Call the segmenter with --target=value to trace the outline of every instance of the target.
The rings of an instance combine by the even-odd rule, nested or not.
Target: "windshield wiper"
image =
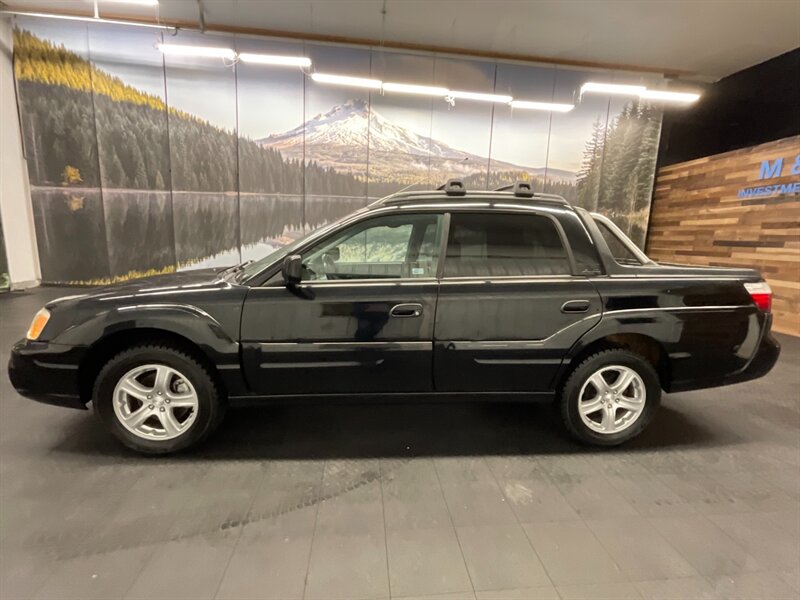
[[[224,269],[218,274],[221,276],[233,273],[234,274],[239,272],[243,270],[243,269],[254,261],[251,259]]]

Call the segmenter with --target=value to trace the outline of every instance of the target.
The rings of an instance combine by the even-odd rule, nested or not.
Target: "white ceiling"
[[[712,81],[800,46],[800,1],[792,0],[201,0],[207,25],[221,25],[369,39],[557,59],[647,67],[657,71],[684,71],[687,78]],[[198,21],[198,0],[161,0],[158,9],[100,0],[101,15],[159,16],[165,20]],[[64,10],[92,12],[93,0],[5,0],[9,6],[27,10]]]

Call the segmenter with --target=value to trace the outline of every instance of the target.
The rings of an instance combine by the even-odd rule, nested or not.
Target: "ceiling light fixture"
[[[594,82],[586,82],[581,87],[580,94],[582,95],[587,92],[620,95],[640,95],[648,89],[643,86],[635,85],[617,84]]]
[[[198,46],[170,44],[158,43],[157,47],[164,55],[171,55],[197,57],[222,58],[233,60],[237,57],[234,50],[230,48],[220,47]]]
[[[513,100],[508,104],[513,108],[559,112],[565,113],[574,109],[574,105],[570,104],[554,103],[541,102],[518,100]]]
[[[483,101],[491,102],[508,103],[512,101],[514,97],[507,95],[500,95],[485,93],[481,93],[465,91],[449,91],[448,96],[455,99],[461,99]]]
[[[248,63],[282,66],[311,67],[312,62],[308,57],[298,56],[274,55],[250,53],[241,53],[237,55],[241,61]]]
[[[382,84],[380,80],[340,75],[321,73],[316,72],[311,75],[312,80],[319,83],[324,83],[354,87],[358,87],[372,89],[380,89]]]
[[[661,90],[646,90],[639,95],[642,99],[683,103],[692,103],[698,100],[700,97],[700,93],[681,92],[677,92]]]
[[[438,96],[443,97],[449,95],[450,91],[446,88],[431,86],[388,82],[383,84],[382,87],[383,91],[423,95]]]
[[[173,26],[116,19],[110,19],[95,17],[54,14],[50,13],[46,13],[0,9],[0,14],[39,18],[96,23],[103,23],[136,27],[140,27],[167,30],[177,29]]]
[[[106,3],[127,4],[131,4],[149,6],[156,6],[159,4],[159,0],[97,0],[100,2]]]

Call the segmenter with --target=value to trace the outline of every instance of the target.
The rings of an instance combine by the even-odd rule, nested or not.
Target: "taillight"
[[[750,295],[755,305],[763,312],[771,312],[772,295],[772,291],[770,287],[766,282],[762,281],[763,282],[751,283],[744,283],[744,286]]]

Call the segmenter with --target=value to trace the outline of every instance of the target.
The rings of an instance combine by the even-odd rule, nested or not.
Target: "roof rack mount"
[[[439,190],[444,190],[447,196],[466,196],[467,190],[462,180],[458,179],[449,179],[446,183],[436,189]]]

